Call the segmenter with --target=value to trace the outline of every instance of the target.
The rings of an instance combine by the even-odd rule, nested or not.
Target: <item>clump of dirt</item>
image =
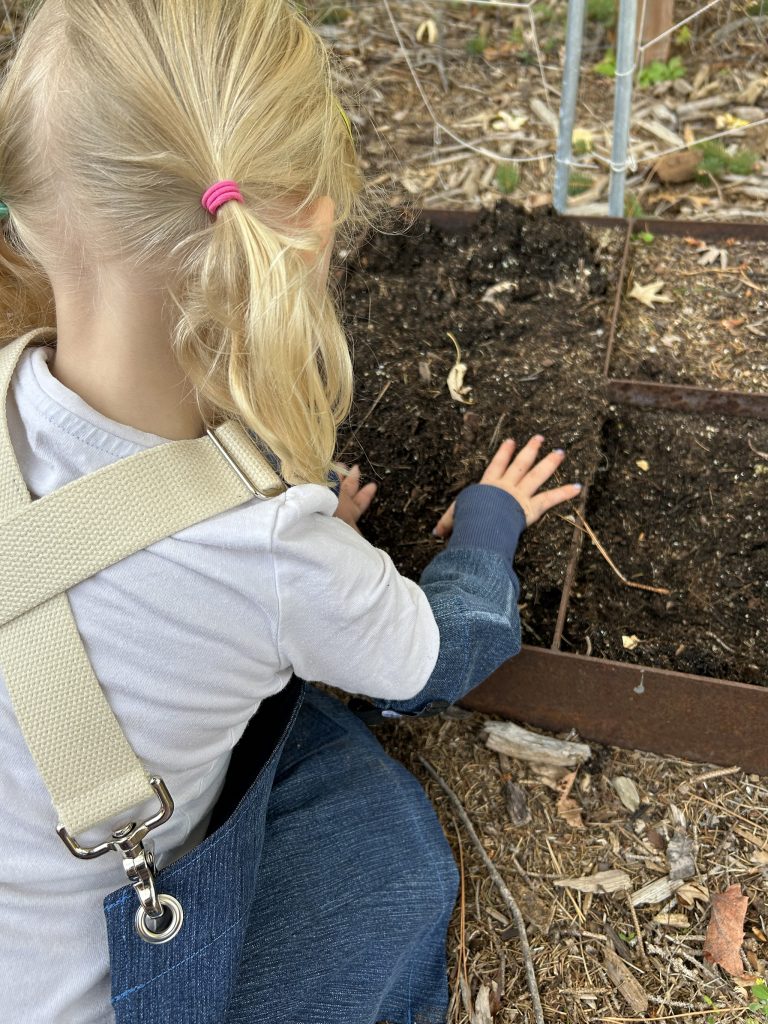
[[[610,658],[751,683],[768,684],[768,458],[760,454],[768,449],[768,423],[755,421],[621,410],[607,419],[603,432],[604,462],[598,468],[589,499],[586,519],[615,563],[628,579],[671,590],[666,596],[624,586],[595,547],[586,539],[564,635],[575,651]]]
[[[430,533],[440,515],[463,487],[479,478],[491,454],[506,436],[521,442],[540,431],[550,447],[565,447],[569,454],[560,483],[589,477],[598,456],[603,405],[600,384],[616,261],[609,258],[617,242],[592,234],[576,222],[546,213],[531,215],[506,204],[483,214],[471,233],[451,233],[422,221],[406,230],[375,236],[348,266],[343,287],[343,307],[353,347],[357,389],[355,411],[338,447],[342,461],[361,463],[364,474],[380,483],[379,495],[364,527],[371,542],[388,550],[403,573],[416,577],[440,546]],[[525,534],[516,563],[522,582],[523,619],[528,642],[550,643],[571,539],[571,527],[552,514]],[[451,398],[445,381],[458,355],[449,334],[455,338],[467,367],[468,405]]]

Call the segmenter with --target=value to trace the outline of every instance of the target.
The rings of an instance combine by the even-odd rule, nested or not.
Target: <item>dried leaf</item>
[[[703,156],[703,151],[695,149],[690,149],[672,153],[659,158],[653,166],[652,172],[665,184],[676,183],[682,183],[693,180],[696,175],[697,169]]]
[[[531,814],[527,802],[527,796],[523,787],[516,783],[508,781],[505,786],[506,805],[510,821],[513,826],[520,827],[531,821]]]
[[[604,893],[611,893],[629,888],[631,884],[630,876],[622,870],[612,869],[586,876],[557,880],[553,883],[559,887],[574,889],[581,892],[597,894]]]
[[[461,350],[454,336],[449,331],[448,336],[455,346],[457,355],[456,361],[448,375],[447,384],[452,399],[463,404],[469,405],[473,404],[473,399],[466,397],[472,390],[470,386],[464,385],[464,378],[468,368],[466,364],[461,361]]]
[[[720,268],[726,268],[728,265],[728,255],[727,250],[704,244],[699,250],[698,264],[702,266],[710,266],[719,262]]]
[[[689,882],[679,888],[676,894],[677,899],[683,906],[693,907],[695,902],[706,903],[709,899],[709,892],[707,888],[699,883],[691,883]]]
[[[703,951],[704,958],[708,963],[721,966],[734,977],[746,980],[741,957],[741,951],[744,935],[744,923],[749,899],[742,894],[740,885],[736,883],[728,887],[725,892],[711,894],[711,916],[707,929]]]
[[[659,280],[643,285],[636,282],[628,296],[635,299],[650,308],[653,308],[655,303],[670,303],[674,300],[669,297],[659,294],[666,284],[662,281]]]
[[[625,650],[634,650],[640,644],[640,640],[636,635],[632,634],[633,635],[622,635],[622,644]]]
[[[612,779],[612,784],[624,807],[633,813],[639,809],[641,801],[637,787],[633,780],[627,777],[620,776]]]
[[[645,1013],[649,1005],[649,997],[643,988],[618,955],[610,947],[606,946],[603,951],[604,957],[604,965],[607,975],[626,1001],[633,1013]]]
[[[416,38],[417,42],[432,45],[437,41],[438,35],[438,30],[436,22],[431,17],[422,22],[418,27],[416,33]]]
[[[569,796],[578,771],[573,771],[564,776],[559,785],[560,795],[557,804],[557,814],[574,829],[584,829],[585,827],[582,816],[582,809],[576,801]]]

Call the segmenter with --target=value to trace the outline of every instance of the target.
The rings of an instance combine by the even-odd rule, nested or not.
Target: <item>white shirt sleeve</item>
[[[272,548],[279,616],[278,641],[280,656],[306,681],[323,682],[352,693],[390,700],[405,700],[422,691],[436,663],[439,649],[439,630],[426,596],[417,584],[400,575],[388,555],[367,542],[359,533],[333,515],[338,500],[330,490],[314,484],[289,488],[276,515]]]

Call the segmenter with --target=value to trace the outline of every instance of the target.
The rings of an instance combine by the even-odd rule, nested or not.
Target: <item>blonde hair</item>
[[[79,249],[82,261],[120,260],[148,273],[167,274],[174,312],[173,351],[197,394],[206,424],[235,416],[278,456],[287,483],[329,482],[338,426],[348,413],[352,390],[351,364],[346,341],[328,288],[317,283],[320,241],[311,229],[313,204],[325,195],[334,202],[337,229],[353,222],[361,201],[361,183],[348,127],[333,93],[328,54],[310,25],[284,0],[43,0],[35,9],[0,91],[0,195],[12,212],[0,253],[0,312],[7,337],[51,323],[54,312],[51,285],[42,267],[56,263],[51,224]],[[214,221],[200,204],[205,189],[220,179],[235,179],[246,201],[222,206]]]

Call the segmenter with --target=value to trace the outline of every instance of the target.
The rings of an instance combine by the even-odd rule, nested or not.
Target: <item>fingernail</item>
[[[553,454],[560,455],[564,455],[565,451],[561,448],[557,448],[553,450]]]
[[[533,440],[539,444],[543,443],[545,439],[543,435],[536,435]]]
[[[581,483],[574,483],[572,485],[577,492],[579,492],[582,490],[583,486]]]
[[[439,539],[441,538],[441,534],[438,531],[437,527],[436,527],[431,531],[433,536]]]

